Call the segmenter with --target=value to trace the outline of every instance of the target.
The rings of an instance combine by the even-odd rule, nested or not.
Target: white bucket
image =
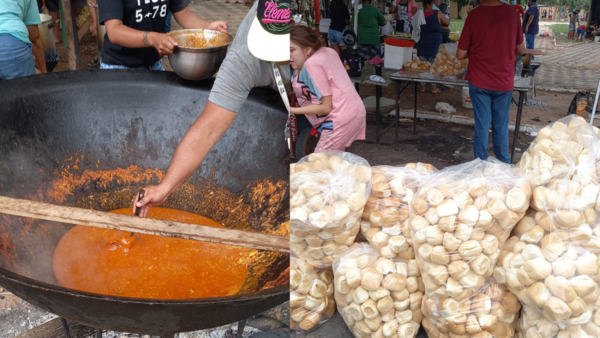
[[[385,44],[384,68],[389,69],[396,70],[402,69],[405,63],[412,61],[413,57],[413,47],[399,47]]]
[[[470,96],[469,95],[469,87],[462,87],[462,105],[464,108],[473,109],[473,108]]]
[[[595,36],[594,39],[595,42],[600,42],[600,36]]]

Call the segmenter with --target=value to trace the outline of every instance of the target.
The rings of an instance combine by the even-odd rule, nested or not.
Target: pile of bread
[[[292,256],[290,260],[290,330],[310,331],[319,324],[325,321],[335,313],[335,308],[333,282],[333,275],[330,269],[316,269],[304,260],[296,258]]]
[[[503,250],[494,272],[496,278],[505,280],[509,289],[516,294],[523,305],[522,316],[518,324],[519,337],[533,338],[542,337],[600,337],[600,286],[600,231],[598,215],[600,207],[598,159],[600,152],[599,129],[591,126],[581,117],[571,115],[543,128],[519,162],[518,167],[525,170],[533,190],[531,208],[515,229]]]
[[[568,116],[541,130],[516,167],[493,160],[477,160],[438,171],[421,164],[412,164],[405,167],[371,167],[363,160],[353,155],[335,152],[313,154],[291,168],[291,241],[294,266],[291,272],[292,310],[292,328],[308,331],[333,314],[333,303],[356,338],[413,338],[422,323],[430,338],[571,338],[600,337],[600,136],[600,131],[578,116]],[[358,232],[369,243],[355,243]]]
[[[377,166],[372,168],[373,174],[371,194],[368,199],[362,215],[361,226],[361,234],[370,244],[379,249],[382,256],[391,259],[399,258],[407,261],[410,266],[416,267],[415,254],[408,224],[409,209],[412,198],[417,191],[420,182],[435,169],[429,164],[417,163],[409,163],[405,167]]]
[[[431,64],[430,63],[426,61],[422,61],[418,59],[414,59],[413,61],[408,62],[404,64],[404,69],[410,71],[416,71],[423,72],[427,71],[431,68]]]
[[[372,173],[367,161],[353,154],[336,151],[324,151],[306,156],[297,163],[290,166],[290,237],[292,254],[290,276],[291,305],[290,328],[299,332],[304,332],[312,330],[332,316],[335,311],[335,303],[333,297],[333,274],[331,269],[334,259],[344,253],[354,242],[360,230],[360,221],[367,198],[370,194]]]
[[[422,274],[425,291],[424,315],[427,319],[423,326],[431,332],[429,337],[447,335],[468,335],[476,337],[491,337],[496,334],[514,331],[512,323],[519,309],[511,308],[509,312],[492,311],[493,300],[485,291],[495,287],[490,279],[504,243],[529,206],[531,190],[523,172],[499,161],[474,161],[444,169],[430,176],[429,180],[418,190],[411,203],[409,225],[418,264]]]
[[[420,277],[415,277],[413,270],[412,277],[408,264],[400,260],[394,260],[381,256],[380,251],[375,247],[365,243],[356,243],[346,252],[334,261],[333,268],[335,283],[335,298],[338,310],[346,324],[355,337],[359,338],[368,337],[393,337],[412,338],[416,336],[422,319],[421,304],[424,292],[424,286]]]
[[[440,47],[435,60],[434,64],[431,66],[430,71],[432,74],[442,76],[455,76],[459,77],[464,75],[466,71],[468,64],[468,59],[458,60],[455,55],[448,54],[444,48]]]
[[[360,229],[360,221],[366,201],[371,189],[371,169],[367,161],[353,154],[333,151],[328,151],[311,154],[295,164],[291,165],[290,189],[291,193],[290,208],[291,251],[298,258],[304,259],[310,264],[318,268],[330,268],[334,259],[348,249],[355,239]]]

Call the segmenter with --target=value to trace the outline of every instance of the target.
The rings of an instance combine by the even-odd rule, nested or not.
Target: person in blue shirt
[[[529,0],[528,4],[528,8],[525,14],[524,19],[522,26],[524,32],[526,37],[526,49],[535,49],[535,38],[539,31],[539,10],[537,4],[537,0]]]
[[[0,0],[0,81],[10,80],[16,78],[35,75],[36,71],[36,65],[42,73],[46,73],[46,70],[43,47],[38,27],[41,23],[38,5],[36,0]]]

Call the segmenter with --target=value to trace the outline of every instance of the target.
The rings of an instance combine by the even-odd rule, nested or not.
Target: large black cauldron
[[[156,184],[160,177],[157,172],[166,171],[177,144],[205,107],[212,82],[188,82],[171,73],[138,71],[98,71],[57,73],[0,83],[0,195],[103,210],[115,209],[129,206],[136,191],[147,184]],[[70,229],[71,225],[0,215],[0,286],[35,305],[69,320],[93,327],[146,334],[162,334],[204,329],[238,321],[289,300],[287,284],[271,287],[288,265],[288,255],[260,252],[250,268],[251,273],[241,295],[229,297],[178,301],[137,299],[97,295],[59,287],[53,274],[51,264],[53,251],[60,238]],[[209,154],[202,166],[184,186],[173,194],[166,206],[202,214],[227,224],[234,224],[240,228],[268,232],[281,231],[289,217],[287,150],[283,135],[287,115],[278,93],[269,89],[254,89],[232,126]],[[113,173],[130,167],[128,180]]]

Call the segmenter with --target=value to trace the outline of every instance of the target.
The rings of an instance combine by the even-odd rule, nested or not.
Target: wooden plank
[[[15,337],[16,338],[65,338],[65,333],[60,318],[56,318],[52,320],[27,331]],[[83,325],[71,322],[68,322],[71,338],[85,338],[95,333],[97,329],[88,327]]]
[[[75,46],[72,16],[72,11],[71,4],[70,0],[61,0],[63,8],[63,18],[62,27],[65,33],[66,38],[67,42],[68,56],[68,62],[69,70],[77,70],[77,58],[76,53]]]
[[[179,238],[238,246],[270,251],[290,253],[290,243],[288,237],[265,234],[224,228],[220,228],[169,221],[150,219],[104,212],[63,206],[5,197],[0,196],[0,213],[72,224],[81,225],[139,233]]]
[[[88,17],[78,30],[78,39],[81,41],[85,34],[89,32],[89,30],[92,25],[92,20],[91,16],[88,16]]]

